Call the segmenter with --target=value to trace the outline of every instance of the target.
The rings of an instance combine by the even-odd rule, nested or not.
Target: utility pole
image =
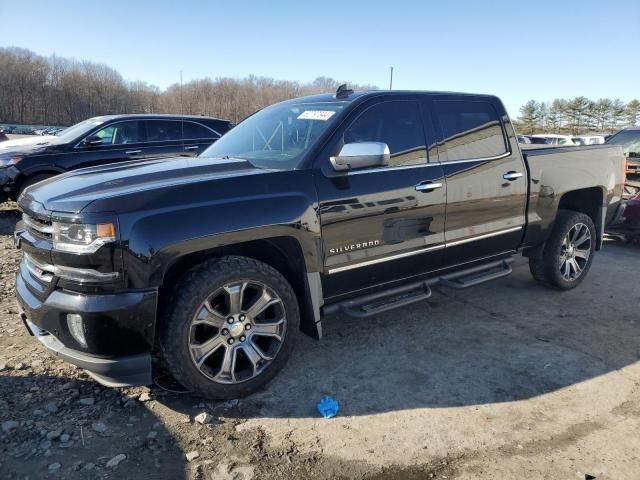
[[[393,66],[391,66],[390,69],[390,85],[389,89],[392,90],[393,86]]]
[[[181,115],[184,115],[183,102],[183,83],[182,70],[180,70],[180,103]]]

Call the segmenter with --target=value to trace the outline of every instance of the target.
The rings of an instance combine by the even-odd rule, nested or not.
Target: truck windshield
[[[252,115],[231,130],[201,154],[202,157],[236,158],[245,159],[257,167],[273,169],[294,169],[298,167],[304,156],[323,134],[338,118],[348,102],[323,102],[309,103],[289,101],[270,106]]]
[[[622,146],[625,156],[632,157],[640,157],[640,130],[622,130],[607,140],[605,144],[614,145]]]

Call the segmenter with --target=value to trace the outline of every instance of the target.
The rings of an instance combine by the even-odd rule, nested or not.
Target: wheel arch
[[[602,245],[606,212],[606,207],[604,206],[605,190],[601,187],[597,186],[573,190],[563,193],[558,202],[558,210],[570,210],[580,212],[589,216],[592,220],[596,228],[597,239],[596,244],[596,249],[600,250]]]
[[[302,245],[296,238],[288,236],[275,237],[253,240],[191,252],[177,258],[164,270],[159,290],[159,300],[158,311],[162,312],[175,285],[188,270],[212,258],[220,258],[231,255],[242,256],[254,259],[269,265],[279,271],[291,285],[297,297],[300,309],[300,327],[302,331],[316,339],[320,339],[322,335],[319,310],[322,302],[321,291],[319,294],[320,281],[318,272],[308,272]]]

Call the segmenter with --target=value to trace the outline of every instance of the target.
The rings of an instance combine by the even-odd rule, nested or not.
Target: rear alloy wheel
[[[589,262],[591,256],[592,244],[591,234],[587,225],[582,223],[578,223],[571,228],[565,237],[564,241],[561,248],[560,259],[560,272],[563,278],[568,282],[574,281],[582,275]]]
[[[254,259],[236,256],[210,260],[190,270],[176,287],[161,324],[160,344],[165,362],[176,379],[193,392],[212,399],[235,399],[251,394],[268,383],[284,365],[292,352],[299,323],[299,310],[296,296],[287,280],[275,269]]]
[[[553,229],[549,238],[542,248],[534,255],[529,258],[530,270],[535,279],[547,285],[564,290],[574,288],[582,282],[591,266],[595,252],[596,240],[596,232],[592,219],[584,213],[566,210],[559,210]]]

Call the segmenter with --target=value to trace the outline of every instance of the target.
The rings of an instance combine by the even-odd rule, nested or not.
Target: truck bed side
[[[524,241],[524,247],[539,245],[547,239],[559,208],[568,208],[585,212],[593,218],[597,228],[600,245],[604,226],[612,221],[621,202],[623,193],[625,160],[621,147],[597,145],[586,147],[565,147],[524,150],[523,154],[529,173],[529,198],[527,216],[527,229]]]

